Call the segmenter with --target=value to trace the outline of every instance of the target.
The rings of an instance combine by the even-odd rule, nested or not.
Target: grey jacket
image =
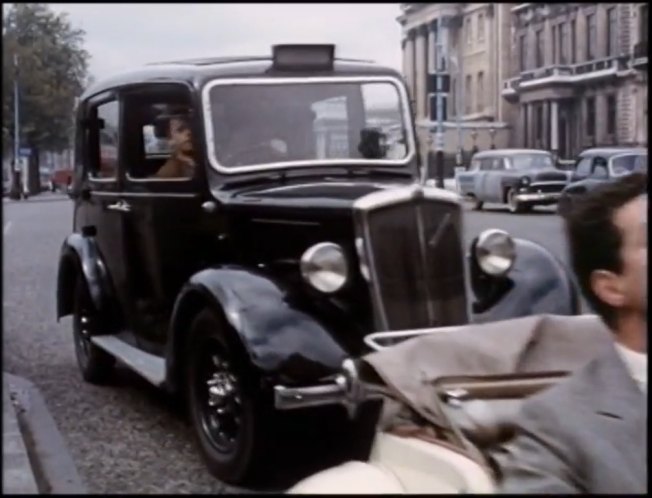
[[[524,403],[517,435],[505,449],[506,453],[497,457],[503,476],[501,492],[509,493],[647,493],[647,399],[630,375],[615,348],[611,347],[568,379]]]

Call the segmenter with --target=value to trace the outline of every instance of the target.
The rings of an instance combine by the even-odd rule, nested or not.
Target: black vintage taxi
[[[307,386],[339,370],[343,359],[368,352],[362,338],[370,332],[462,324],[540,313],[577,314],[578,304],[575,288],[563,266],[542,247],[494,229],[479,234],[465,256],[462,227],[463,209],[457,193],[423,186],[412,115],[405,83],[397,71],[367,62],[335,58],[333,45],[276,45],[271,56],[191,60],[150,65],[96,84],[81,97],[77,111],[74,181],[69,192],[74,201],[74,228],[61,247],[57,294],[58,318],[71,314],[77,361],[86,382],[106,382],[116,359],[158,387],[177,394],[187,405],[201,452],[212,474],[229,483],[245,482],[263,467],[274,425],[283,414],[274,407],[274,386]]]

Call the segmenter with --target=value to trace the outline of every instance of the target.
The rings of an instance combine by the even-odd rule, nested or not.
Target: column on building
[[[428,24],[420,25],[420,35],[423,39],[423,49],[422,58],[423,72],[422,77],[424,88],[422,95],[423,116],[427,119],[428,115],[428,97],[427,93],[430,62],[430,55],[431,49],[430,42]]]
[[[527,138],[526,136],[529,124],[527,114],[527,104],[524,103],[519,106],[519,117],[518,119],[519,125],[516,130],[515,130],[518,136],[516,137],[517,141],[516,143],[523,147],[527,147]]]
[[[428,78],[432,80],[432,75],[436,74],[437,66],[437,42],[436,37],[437,21],[435,20],[428,23],[428,45],[429,49],[428,64]],[[426,113],[430,118],[430,95],[426,95]],[[426,83],[426,88],[428,88],[428,83]]]
[[[526,148],[534,147],[534,132],[535,128],[533,108],[533,103],[525,103],[526,109],[526,117],[528,126],[527,126],[525,138],[525,144],[524,144]]]
[[[415,82],[416,80],[415,89],[416,113],[417,119],[422,120],[425,115],[424,104],[424,96],[426,89],[424,84],[425,80],[424,55],[425,51],[426,37],[423,36],[423,30],[421,26],[416,30],[415,49]]]
[[[558,105],[559,105],[557,100],[551,100],[550,103],[550,149],[553,153],[558,154],[559,152],[559,110]]]
[[[408,39],[406,35],[401,39],[402,61],[402,73],[409,87],[409,60],[407,51],[408,47]]]
[[[411,100],[415,101],[416,97],[415,78],[415,69],[414,65],[415,55],[415,29],[411,29],[407,32],[406,47],[404,54],[404,59],[405,75],[410,93]]]

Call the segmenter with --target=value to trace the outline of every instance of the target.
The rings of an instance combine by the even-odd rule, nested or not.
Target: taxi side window
[[[131,181],[162,180],[175,181],[193,179],[195,168],[195,159],[194,142],[190,128],[190,106],[184,103],[183,96],[179,90],[166,87],[141,90],[125,95],[123,115],[125,116],[124,135],[125,153],[124,157],[127,179]]]
[[[91,178],[102,179],[116,179],[118,170],[118,141],[119,119],[119,105],[117,101],[111,101],[99,105],[95,108],[93,124],[90,128],[89,136],[90,148],[90,169],[89,171]]]

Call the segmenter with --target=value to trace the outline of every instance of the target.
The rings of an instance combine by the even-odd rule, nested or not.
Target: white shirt
[[[631,376],[637,383],[643,392],[647,394],[647,354],[637,352],[618,343],[615,343],[616,349],[626,366]]]

